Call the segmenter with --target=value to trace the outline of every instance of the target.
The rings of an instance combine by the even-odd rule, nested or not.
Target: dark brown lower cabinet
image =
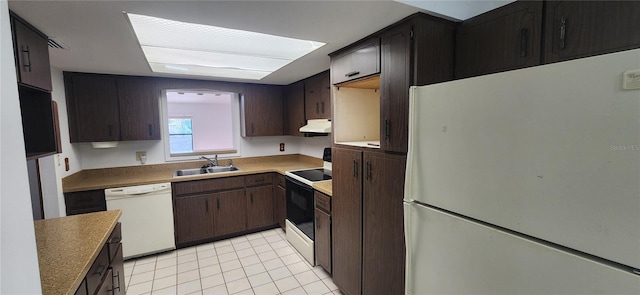
[[[126,286],[125,279],[124,267],[124,263],[122,251],[122,245],[120,244],[116,253],[111,262],[112,275],[113,287],[112,289],[113,291],[112,295],[124,295]]]
[[[380,151],[366,149],[361,150],[333,147],[333,195],[331,199],[332,251],[332,274],[334,282],[344,294],[404,294],[405,247],[404,243],[403,194],[406,156],[384,153]]]
[[[210,194],[203,195],[176,197],[174,204],[174,214],[176,230],[176,244],[182,244],[214,237],[214,220],[213,209],[214,197]]]
[[[316,254],[316,260],[317,264],[324,268],[328,273],[332,273],[331,258],[331,213],[330,204],[331,200],[330,197],[321,193],[316,191],[314,195],[315,197],[315,237],[314,242]]]
[[[106,203],[105,199],[104,190],[92,190],[90,191],[85,191],[65,193],[64,195],[66,207],[66,216],[102,211],[106,211]]]
[[[362,262],[362,151],[334,147],[332,152],[333,180],[332,209],[332,255],[332,275],[334,283],[339,287],[342,292],[348,295],[354,295],[361,294]]]
[[[74,294],[75,295],[86,295],[88,294],[87,291],[86,279],[83,279],[82,283],[81,284]]]
[[[221,236],[243,231],[247,230],[247,201],[245,195],[245,189],[215,193],[214,195],[216,209],[214,213],[214,228],[215,236]]]
[[[404,294],[405,247],[404,238],[403,198],[406,160],[406,156],[377,153],[370,153],[364,152],[363,214],[363,237],[362,294]]]
[[[274,184],[274,216],[276,221],[283,230],[285,230],[286,208],[286,189],[284,183],[285,183],[284,176],[280,175],[276,175],[276,180]]]
[[[269,185],[247,188],[246,192],[247,198],[247,229],[253,229],[272,225],[275,223],[274,216],[273,186],[270,183]]]
[[[111,295],[113,290],[113,280],[110,279],[113,275],[112,269],[108,269],[107,272],[105,280],[102,281],[102,283],[99,288],[96,292],[95,294],[98,295]]]
[[[116,295],[125,294],[125,284],[124,263],[122,251],[121,237],[121,225],[119,222],[112,232],[91,266],[83,281],[75,293],[76,295],[85,294]]]

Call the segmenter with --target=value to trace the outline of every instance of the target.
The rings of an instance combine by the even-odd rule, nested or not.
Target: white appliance
[[[407,255],[406,294],[640,294],[640,89],[623,90],[623,72],[640,69],[640,49],[437,84],[410,88],[409,145],[405,191],[405,231]],[[639,85],[640,76],[625,75]]]
[[[325,148],[323,155],[324,164],[322,168],[317,168],[286,171],[286,218],[285,223],[287,240],[312,266],[316,266],[315,249],[315,208],[313,183],[328,181],[332,179],[331,148]]]
[[[175,249],[173,213],[170,183],[154,184],[108,189],[104,190],[108,210],[121,209],[122,213],[120,220],[122,227],[122,233],[123,255],[125,259],[156,253],[168,250]]]

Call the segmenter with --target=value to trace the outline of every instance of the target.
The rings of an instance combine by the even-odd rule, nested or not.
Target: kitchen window
[[[169,117],[168,122],[170,154],[189,153],[193,153],[193,142],[192,119],[191,117]]]
[[[209,90],[167,90],[162,100],[163,110],[165,157],[167,161],[196,159],[203,155],[214,155],[237,156],[238,152],[237,148],[240,136],[239,111],[239,101],[237,93],[224,92]]]

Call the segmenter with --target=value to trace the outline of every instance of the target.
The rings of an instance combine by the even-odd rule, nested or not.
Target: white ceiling
[[[50,37],[58,40],[69,46],[70,50],[50,48],[51,63],[54,67],[67,71],[150,76],[168,76],[172,75],[152,73],[125,17],[123,11],[187,22],[211,25],[323,42],[327,45],[291,63],[258,82],[268,84],[288,84],[329,69],[329,53],[344,47],[413,13],[420,11],[440,15],[449,15],[453,20],[462,15],[450,12],[461,11],[468,14],[470,7],[475,7],[477,14],[507,3],[503,1],[479,1],[485,3],[498,3],[493,5],[474,5],[472,1],[419,1],[423,7],[433,7],[432,12],[390,0],[364,1],[310,1],[306,0],[288,1],[109,1],[87,0],[83,1],[21,0],[9,2],[9,8]],[[227,81],[243,81],[230,79],[200,77],[200,79]]]

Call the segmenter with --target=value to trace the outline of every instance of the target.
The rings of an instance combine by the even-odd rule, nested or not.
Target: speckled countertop
[[[324,181],[316,183],[313,184],[313,188],[329,196],[332,196],[332,182],[331,180],[329,181]]]
[[[56,218],[34,221],[35,227],[36,239],[40,274],[43,294],[74,294],[107,240],[110,234],[116,225],[121,215],[121,210],[114,210]]]
[[[242,175],[272,172],[283,174],[288,170],[322,167],[324,161],[320,159],[298,154],[293,155],[271,156],[233,159],[233,164],[242,170],[238,171],[188,176],[172,177],[173,170],[193,168],[197,168],[208,162],[198,161],[151,165],[85,170],[79,172],[67,177],[62,180],[64,193],[72,192],[148,184],[167,182],[175,182]],[[227,165],[227,159],[220,159],[220,165]]]

